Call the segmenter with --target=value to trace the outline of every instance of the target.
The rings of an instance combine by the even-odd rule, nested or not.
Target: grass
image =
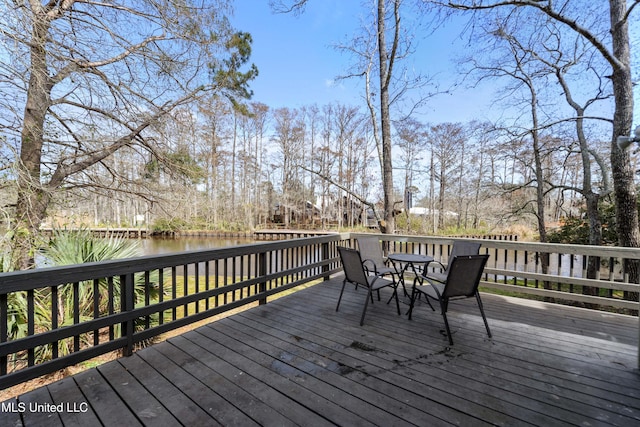
[[[256,294],[257,285],[252,285],[248,287],[223,293],[217,296],[182,306],[176,308],[176,319],[178,319],[196,314],[221,305],[250,297]],[[191,275],[187,277],[185,294],[185,283],[184,276],[176,277],[175,284],[175,296],[174,298],[173,284],[171,279],[167,278],[164,282],[162,289],[164,294],[163,300],[167,301],[187,295],[192,295],[207,290],[206,285],[206,276],[198,276],[197,281],[195,276]],[[283,297],[291,294],[297,291],[315,285],[323,280],[318,279],[296,287],[282,291],[270,297],[271,300]],[[222,276],[217,276],[218,289],[224,289],[225,278]],[[209,290],[215,289],[216,276],[209,276]],[[169,322],[172,318],[173,310],[166,310],[164,313],[164,320]],[[241,282],[241,278],[237,277],[234,279],[227,278],[227,286]],[[284,280],[278,284],[281,286],[286,285],[288,281]]]

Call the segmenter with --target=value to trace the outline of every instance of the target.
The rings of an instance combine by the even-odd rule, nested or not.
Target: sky
[[[334,46],[347,43],[370,14],[363,4],[367,1],[351,0],[310,0],[303,14],[276,14],[271,11],[268,0],[237,0],[234,7],[235,12],[232,21],[237,29],[251,33],[253,37],[252,61],[259,68],[259,76],[250,84],[254,94],[253,101],[263,103],[272,108],[287,107],[293,108],[315,104],[321,106],[334,102],[364,107],[364,84],[362,79],[342,80],[335,84],[336,77],[345,74],[353,60],[350,56],[337,50]],[[499,82],[491,82],[479,87],[471,88],[466,84],[458,86],[451,93],[434,96],[415,114],[415,118],[425,123],[466,122],[473,120],[496,120],[501,117],[521,116],[520,112],[510,112],[494,103]],[[416,36],[417,52],[412,56],[415,69],[423,74],[432,76],[440,85],[441,90],[446,89],[455,83],[459,75],[455,61],[462,52],[468,51],[468,39],[459,36],[467,21],[462,19],[446,24],[427,37],[422,35]],[[635,46],[633,63],[638,64],[640,31],[632,25],[631,32],[632,46]],[[636,107],[634,114],[634,127],[640,125],[640,83],[635,88]]]
[[[348,105],[364,105],[364,81],[360,79],[334,81],[337,77],[345,74],[353,60],[350,56],[337,50],[334,46],[347,43],[360,26],[360,22],[368,16],[366,8],[358,0],[311,0],[302,15],[276,14],[271,11],[268,0],[241,0],[235,2],[235,12],[232,21],[237,29],[251,33],[253,38],[252,61],[259,68],[259,76],[250,84],[254,94],[252,101],[261,102],[273,108],[286,107],[299,107],[314,104],[321,106],[334,102],[339,102]],[[454,56],[465,42],[458,37],[459,26],[452,25],[438,32],[428,39],[415,39],[419,50],[414,56],[416,69],[424,74],[435,75],[443,88],[453,83],[455,74]],[[487,87],[474,90],[458,90],[455,94],[437,96],[420,110],[420,120],[427,122],[459,122],[487,118],[492,93]]]

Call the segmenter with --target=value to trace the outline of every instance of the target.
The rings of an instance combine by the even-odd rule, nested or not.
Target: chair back
[[[368,236],[364,237],[358,237],[357,240],[359,250],[363,261],[369,261],[373,262],[376,268],[379,269],[385,267],[385,263],[384,256],[380,242],[378,238],[373,236],[371,237]]]
[[[478,255],[481,245],[481,243],[459,240],[455,240],[451,252],[448,259],[452,259],[455,257],[463,255]]]
[[[479,255],[464,255],[454,257],[449,263],[447,279],[445,285],[442,295],[443,298],[470,297],[475,296],[486,263],[489,256],[488,254]]]
[[[348,282],[360,284],[365,286],[369,286],[366,273],[362,263],[362,259],[359,251],[346,247],[338,246],[338,249],[343,267],[345,278]]]

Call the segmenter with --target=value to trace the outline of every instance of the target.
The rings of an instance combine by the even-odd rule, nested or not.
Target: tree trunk
[[[389,64],[386,44],[385,25],[385,0],[378,0],[378,44],[380,79],[380,105],[382,144],[383,182],[384,204],[384,213],[380,228],[383,233],[394,234],[395,228],[393,209],[393,181],[391,147],[391,127],[389,91],[389,85],[391,74],[391,68]],[[397,1],[395,7],[397,11]]]
[[[446,164],[443,157],[440,164],[439,179],[438,205],[437,204],[438,228],[442,230],[445,226],[445,202],[447,185],[448,185],[446,174]]]
[[[633,91],[631,70],[629,33],[627,20],[622,21],[627,11],[625,0],[610,0],[610,15],[613,53],[618,62],[613,65],[612,81],[615,103],[611,149],[611,160],[616,202],[616,218],[618,239],[620,246],[629,247],[640,247],[640,233],[638,227],[638,215],[634,181],[634,172],[631,166],[629,152],[620,149],[615,141],[619,135],[630,135],[633,118]],[[629,274],[629,280],[633,283],[638,283],[638,261],[625,260],[625,272]]]
[[[31,71],[25,108],[17,179],[18,195],[16,207],[16,230],[13,247],[13,269],[26,269],[34,266],[34,254],[35,242],[39,227],[46,214],[46,210],[50,199],[50,195],[41,184],[41,164],[44,135],[44,124],[47,111],[51,103],[50,93],[53,85],[48,76],[45,45],[49,27],[49,22],[36,14],[34,19],[31,37],[32,41],[30,51]]]

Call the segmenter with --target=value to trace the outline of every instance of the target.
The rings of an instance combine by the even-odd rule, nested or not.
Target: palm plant
[[[56,230],[48,246],[41,251],[47,263],[58,266],[127,258],[139,255],[139,242],[111,235],[105,238],[96,238],[88,228],[75,231]],[[108,315],[110,306],[117,313],[120,302],[120,276],[116,277],[65,284],[58,287],[56,322],[58,327],[71,326],[74,322],[74,298],[77,292],[79,322]],[[50,289],[42,289],[34,293],[34,320],[36,332],[50,330],[54,322],[52,310],[53,295]],[[26,336],[26,297],[21,294],[11,294],[12,313],[9,338],[14,339]],[[136,305],[144,303],[147,295],[150,300],[158,298],[157,274],[145,275],[141,273],[134,275],[134,296]],[[41,361],[50,359],[54,350],[50,345],[37,348],[35,358]],[[62,356],[73,352],[73,340],[69,339],[59,343],[58,354]],[[81,345],[89,345],[93,334],[85,334],[80,337]],[[145,318],[136,324],[143,327]],[[96,312],[94,305],[96,299],[98,303]]]
[[[105,238],[94,237],[91,231],[86,229],[73,231],[56,230],[50,244],[42,253],[48,261],[58,266],[134,257],[140,255],[139,242],[112,235]],[[79,298],[81,313],[93,313],[94,297],[99,299],[99,311],[103,314],[107,313],[109,288],[113,288],[113,300],[116,305],[120,300],[120,277],[115,277],[110,280],[105,278],[97,281],[98,296],[94,295],[94,289],[93,282],[81,282],[79,289]],[[135,303],[141,302],[146,294],[150,292],[150,298],[157,298],[157,287],[148,286],[149,282],[154,283],[158,277],[150,277],[149,281],[145,280],[144,274],[135,274],[134,281]],[[59,297],[66,307],[73,297],[71,285],[65,285],[59,292]]]

